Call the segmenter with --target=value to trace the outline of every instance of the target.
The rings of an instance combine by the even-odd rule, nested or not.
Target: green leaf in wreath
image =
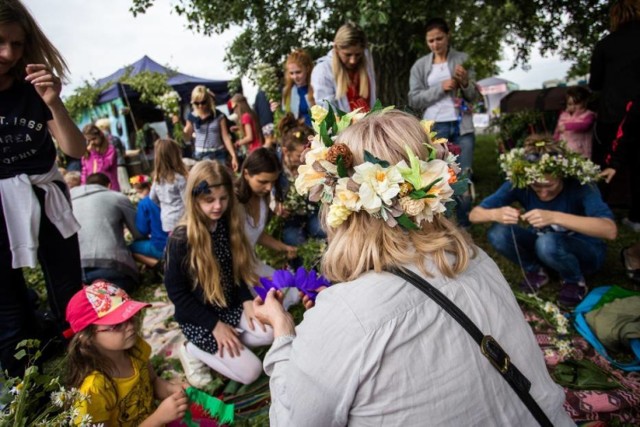
[[[334,144],[331,138],[328,133],[327,127],[327,123],[328,122],[324,121],[320,124],[320,133],[321,139],[323,143],[326,147],[330,147]]]
[[[340,178],[348,177],[348,173],[344,163],[343,157],[342,155],[338,155],[336,162],[337,166],[337,171]]]
[[[386,168],[390,166],[390,163],[384,160],[378,158],[366,150],[365,150],[364,154],[364,158],[365,162],[369,162],[371,163],[378,164],[383,167]]]
[[[408,230],[417,230],[419,229],[418,225],[413,222],[406,214],[407,213],[403,213],[403,214],[395,218],[400,225],[404,228]]]

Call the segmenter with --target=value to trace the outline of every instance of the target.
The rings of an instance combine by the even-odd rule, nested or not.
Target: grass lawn
[[[503,181],[497,165],[498,150],[495,135],[477,135],[473,169],[477,203],[497,189]],[[587,278],[587,284],[591,289],[598,286],[615,284],[632,289],[637,289],[626,277],[619,259],[619,253],[622,248],[635,242],[639,238],[634,232],[620,223],[625,214],[624,210],[615,210],[620,235],[617,240],[610,242],[604,266],[599,273]],[[490,224],[471,225],[469,231],[477,245],[486,251],[494,259],[513,288],[518,290],[518,284],[522,279],[522,273],[519,267],[509,262],[494,251],[488,244],[486,233]],[[136,299],[146,301],[157,299],[155,290],[163,285],[149,274],[145,274],[143,285],[132,296]],[[265,411],[239,420],[235,425],[244,426],[268,426],[268,415]],[[302,253],[306,265],[314,265],[318,254],[323,248],[322,243],[312,242]],[[552,277],[551,283],[540,290],[539,296],[544,299],[555,302],[557,297],[559,281],[557,277]],[[180,364],[175,359],[161,360],[154,358],[153,362],[159,372],[165,370],[166,374],[181,370]],[[26,276],[29,283],[44,297],[44,285],[41,273],[38,269],[27,272]],[[284,260],[260,247],[258,253],[269,263],[277,267],[281,266]],[[65,362],[62,357],[45,364],[45,370],[57,376]],[[229,381],[219,381],[215,390],[209,390],[216,395],[229,388]],[[294,317],[300,321],[304,310],[300,307],[294,307]],[[270,230],[277,233],[278,226],[276,218],[269,226]],[[258,350],[261,356],[266,352],[266,348]]]

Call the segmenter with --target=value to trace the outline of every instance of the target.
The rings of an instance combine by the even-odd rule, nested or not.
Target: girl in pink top
[[[264,145],[264,139],[261,128],[255,112],[250,108],[246,99],[242,94],[236,94],[231,98],[231,103],[233,110],[241,124],[240,130],[241,138],[235,143],[237,148],[240,148],[246,144],[249,153]]]
[[[561,113],[554,135],[554,139],[566,141],[568,149],[581,154],[587,158],[591,158],[592,144],[592,130],[596,117],[595,113],[587,109],[587,102],[589,95],[588,90],[582,87],[573,87],[567,90],[566,101],[566,110]]]
[[[83,133],[87,141],[87,151],[81,160],[82,167],[81,174],[81,183],[85,184],[88,176],[99,172],[105,174],[110,180],[111,185],[110,190],[120,191],[117,175],[117,152],[114,146],[108,142],[107,138],[101,130],[93,124],[88,124],[83,129]]]

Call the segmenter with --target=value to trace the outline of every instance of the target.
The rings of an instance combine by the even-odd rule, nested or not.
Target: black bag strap
[[[422,291],[439,305],[465,329],[478,344],[483,355],[489,360],[492,365],[505,379],[541,426],[554,426],[529,392],[532,384],[517,367],[511,363],[509,356],[492,336],[483,334],[473,321],[442,293],[427,281],[412,271],[406,269],[392,268],[387,271],[406,280]]]

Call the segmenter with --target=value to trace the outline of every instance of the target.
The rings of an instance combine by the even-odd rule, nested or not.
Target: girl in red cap
[[[148,343],[139,335],[135,320],[136,314],[150,304],[131,300],[124,290],[104,281],[96,281],[74,295],[67,307],[67,317],[70,327],[67,335],[73,334],[68,351],[68,386],[78,388],[80,392],[88,397],[76,403],[79,415],[75,421],[93,425],[102,424],[110,426],[160,426],[183,417],[188,406],[188,401],[181,384],[173,384],[157,376],[149,364],[151,349]],[[156,409],[153,396],[162,401]]]

